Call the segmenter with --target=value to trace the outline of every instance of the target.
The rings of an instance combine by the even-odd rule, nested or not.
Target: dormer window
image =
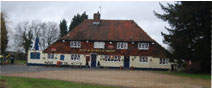
[[[94,48],[105,48],[105,42],[94,42]]]
[[[81,42],[79,41],[71,41],[70,43],[70,47],[73,48],[80,48],[81,46]]]
[[[148,50],[149,48],[149,43],[138,43],[138,49],[141,50]]]
[[[128,49],[128,43],[126,42],[118,42],[117,45],[117,49]]]

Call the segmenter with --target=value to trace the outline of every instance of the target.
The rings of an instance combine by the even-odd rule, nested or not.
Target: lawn
[[[0,88],[118,88],[116,87],[107,86],[101,85],[90,84],[80,83],[76,83],[67,81],[57,80],[40,79],[30,78],[18,77],[14,77],[2,76],[0,80],[0,85],[4,86]]]
[[[23,65],[27,63],[27,60],[14,60],[14,64],[21,65]],[[8,60],[0,61],[3,62],[5,64],[11,64],[11,60],[7,59]],[[1,60],[1,59],[0,58],[0,60]]]
[[[25,60],[16,60],[15,59],[14,64],[17,64],[22,65],[27,63],[27,61]]]
[[[209,74],[200,74],[196,73],[198,74],[193,73],[179,72],[163,71],[157,71],[155,72],[164,74],[173,75],[185,77],[196,78],[200,79],[211,80],[211,75]]]

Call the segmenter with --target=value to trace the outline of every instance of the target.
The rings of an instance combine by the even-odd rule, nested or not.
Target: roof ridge
[[[119,19],[100,19],[100,21],[135,21],[132,19],[125,19],[127,20]],[[85,19],[88,20],[95,20],[93,19]]]

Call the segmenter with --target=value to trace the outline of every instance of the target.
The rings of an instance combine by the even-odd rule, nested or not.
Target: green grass
[[[14,64],[23,65],[27,63],[27,60],[14,60]],[[10,64],[11,64],[11,60],[9,59],[7,59],[7,63],[6,62],[6,60],[2,61],[4,64]]]
[[[200,74],[196,73],[198,74],[193,73],[179,72],[163,71],[157,71],[155,72],[164,74],[173,75],[185,77],[196,78],[200,79],[211,80],[211,75],[209,74]]]
[[[114,87],[101,85],[88,84],[82,83],[76,83],[67,81],[57,80],[40,79],[30,78],[18,77],[14,77],[2,76],[1,79],[6,80],[6,88],[116,88],[118,87]]]
[[[28,62],[25,60],[14,60],[14,64],[18,64],[23,65],[21,64],[26,64]]]

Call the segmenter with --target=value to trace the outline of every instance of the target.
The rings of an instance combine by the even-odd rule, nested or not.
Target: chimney
[[[99,12],[95,13],[94,14],[94,19],[93,24],[100,24],[100,18],[101,14],[100,16]]]

